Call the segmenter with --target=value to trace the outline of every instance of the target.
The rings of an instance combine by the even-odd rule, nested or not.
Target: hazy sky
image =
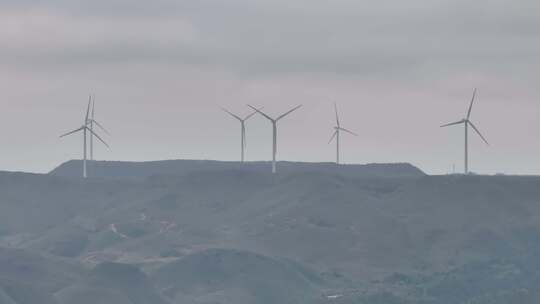
[[[40,0],[1,0],[0,5],[0,170],[46,172],[65,160],[82,157],[82,135],[60,140],[57,135],[81,125],[89,92],[96,94],[97,120],[109,128],[113,136],[106,137],[113,149],[96,148],[96,158],[107,160],[152,160],[178,158],[234,160],[239,159],[239,124],[220,111],[220,105],[243,115],[248,113],[247,103],[264,107],[271,114],[279,114],[298,104],[305,106],[279,123],[278,156],[279,160],[334,161],[334,145],[327,145],[334,121],[333,101],[339,104],[343,126],[358,133],[360,137],[342,136],[342,160],[349,163],[410,162],[429,173],[447,173],[454,163],[460,171],[463,166],[463,127],[441,129],[438,125],[464,118],[474,86],[479,88],[478,99],[471,118],[492,144],[487,148],[475,134],[471,136],[471,170],[483,173],[498,172],[540,174],[540,1],[536,0],[414,0],[408,1],[322,0],[151,0]],[[268,160],[271,155],[271,130],[269,122],[256,115],[247,125],[247,160]]]

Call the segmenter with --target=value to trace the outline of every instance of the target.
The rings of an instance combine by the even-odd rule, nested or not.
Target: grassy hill
[[[100,301],[104,303],[142,303],[141,299],[157,303],[403,303],[497,303],[504,300],[525,303],[540,299],[533,288],[540,275],[535,258],[540,251],[540,177],[500,176],[429,176],[412,166],[404,164],[355,166],[324,164],[282,163],[278,175],[269,174],[266,163],[241,164],[232,162],[194,161],[169,161],[152,163],[98,162],[99,176],[85,180],[76,176],[77,161],[64,164],[50,174],[0,173],[0,248],[0,278],[8,279],[25,289],[28,283],[36,294],[45,293],[58,303]],[[4,286],[0,291],[0,301],[18,303]]]
[[[322,279],[315,273],[290,261],[276,259],[245,251],[218,249],[210,249],[185,256],[177,261],[163,266],[153,273],[153,279],[168,297],[179,301],[183,300],[202,301],[217,303],[244,303],[248,300],[257,303],[308,303],[314,301],[318,294],[317,289],[324,285]]]

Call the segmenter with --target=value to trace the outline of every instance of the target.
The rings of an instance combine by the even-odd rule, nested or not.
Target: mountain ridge
[[[195,171],[237,170],[251,172],[270,173],[270,162],[258,161],[244,163],[233,161],[199,160],[192,160],[178,159],[171,160],[136,162],[120,161],[88,161],[88,168],[89,176],[97,178],[120,179],[135,179],[139,180],[158,175],[172,176],[185,175]],[[368,176],[391,177],[418,177],[426,175],[422,170],[408,163],[400,163],[354,164],[338,165],[331,163],[285,162],[278,162],[278,175],[307,171],[315,172],[334,173],[340,175],[353,177]],[[70,177],[81,177],[82,160],[71,160],[61,164],[49,172],[50,175]]]

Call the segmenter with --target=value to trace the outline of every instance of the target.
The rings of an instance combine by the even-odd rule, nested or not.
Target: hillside
[[[83,179],[59,174],[73,165],[65,164],[51,174],[0,173],[0,248],[0,269],[23,290],[29,281],[34,294],[44,293],[59,303],[88,303],[99,297],[103,303],[142,304],[141,299],[158,303],[390,303],[536,303],[540,298],[534,287],[540,280],[540,264],[535,259],[540,250],[540,177],[498,176],[428,176],[410,165],[341,166],[294,164],[274,176],[256,165],[249,169],[229,163],[201,162],[200,171],[193,161],[180,162],[185,167],[177,172],[168,167],[163,172],[148,164],[117,163],[114,170],[104,165],[101,178]],[[9,295],[8,283],[1,283],[0,300],[22,304]],[[21,267],[7,268],[8,261],[22,258]]]
[[[160,268],[153,274],[153,278],[157,285],[161,287],[164,293],[170,297],[179,301],[194,300],[204,298],[208,301],[235,303],[306,303],[314,301],[317,297],[317,289],[323,286],[322,279],[315,273],[291,261],[276,259],[253,253],[235,250],[211,249],[191,254]]]

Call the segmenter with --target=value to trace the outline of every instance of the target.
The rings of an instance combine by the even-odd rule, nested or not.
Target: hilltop
[[[271,166],[269,162],[245,162],[247,163],[206,160],[166,160],[162,161],[136,162],[104,161],[88,161],[89,175],[96,178],[121,179],[143,179],[153,176],[184,176],[194,172],[234,170],[240,170],[245,172],[270,173]],[[349,177],[416,177],[425,175],[421,170],[407,163],[385,164],[345,165],[338,166],[333,163],[278,162],[278,175],[285,175],[300,172],[316,172],[324,174],[331,174]],[[72,160],[62,164],[50,172],[51,175],[70,177],[81,177],[82,160]]]

